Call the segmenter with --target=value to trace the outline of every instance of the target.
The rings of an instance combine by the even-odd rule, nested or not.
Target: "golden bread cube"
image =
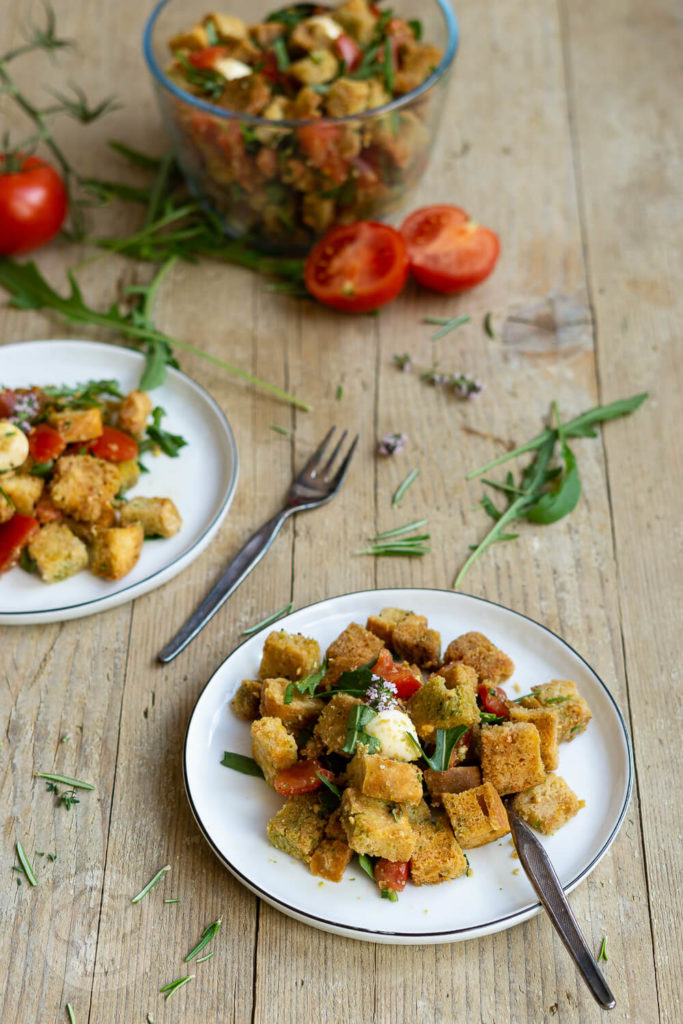
[[[398,656],[426,669],[435,667],[440,663],[441,639],[439,632],[429,628],[426,617],[411,613],[396,624],[393,630],[391,646]]]
[[[455,838],[446,815],[441,812],[429,820],[414,825],[416,844],[410,860],[410,874],[412,882],[416,885],[433,885],[459,877],[467,873],[468,867],[466,858]]]
[[[197,24],[190,29],[180,33],[170,39],[168,43],[169,49],[173,52],[180,50],[188,50],[192,51],[204,49],[208,47],[208,39],[205,28],[202,24]]]
[[[540,735],[534,724],[523,722],[506,722],[498,725],[483,725],[481,729],[481,769],[484,782],[490,782],[501,795],[516,793],[542,782],[545,775],[545,770],[541,755]]]
[[[88,551],[84,543],[64,524],[57,522],[44,525],[28,544],[28,554],[35,561],[37,570],[42,580],[49,583],[63,580],[79,572],[88,566],[89,558]]]
[[[514,665],[511,659],[482,634],[477,632],[469,632],[457,638],[448,645],[444,655],[444,662],[463,662],[477,671],[479,682],[487,682],[496,685],[508,678],[514,670]]]
[[[370,616],[366,623],[366,629],[380,638],[386,646],[392,647],[392,637],[394,628],[405,618],[411,613],[405,610],[392,607],[386,607],[381,610],[379,614]]]
[[[479,721],[479,711],[473,691],[466,687],[447,688],[442,677],[434,674],[408,701],[407,710],[421,739],[432,742],[435,738],[437,729],[448,729],[460,725],[464,725],[469,728]]]
[[[287,687],[293,685],[287,678],[276,678],[274,679],[265,679],[262,684],[260,704],[261,715],[265,717],[276,717],[282,720],[284,724],[294,731],[310,727],[316,722],[325,705],[323,700],[300,693],[295,689],[290,702],[286,702]]]
[[[331,881],[340,882],[347,867],[353,855],[353,851],[343,839],[324,838],[320,842],[312,856],[309,863],[310,870],[313,875],[320,876]]]
[[[100,407],[92,407],[81,409],[68,407],[63,409],[50,411],[47,418],[50,425],[57,430],[67,443],[87,442],[100,436],[103,431],[102,413]]]
[[[523,703],[531,705],[534,699],[541,706],[556,711],[558,718],[558,742],[570,741],[585,729],[592,716],[589,706],[579,693],[574,683],[568,680],[553,680],[546,684],[531,687],[535,697],[529,701]]]
[[[317,847],[323,838],[327,815],[317,793],[290,796],[283,806],[269,822],[267,826],[267,833],[272,845],[293,857],[309,863]]]
[[[510,830],[506,810],[495,788],[489,782],[484,782],[481,786],[458,793],[443,793],[442,798],[443,804],[450,820],[455,838],[463,849],[475,848],[492,842],[507,834]]]
[[[243,680],[234,696],[230,702],[231,709],[237,717],[250,722],[257,720],[260,716],[260,703],[262,683],[257,680]]]
[[[321,684],[323,688],[330,688],[339,678],[343,672],[361,667],[375,662],[384,645],[381,639],[357,623],[351,623],[328,647],[326,654],[328,668]]]
[[[369,754],[363,745],[359,744],[357,751],[347,768],[347,782],[365,795],[396,803],[417,804],[423,799],[422,774],[415,765],[405,762],[398,762],[378,754]]]
[[[539,732],[541,756],[546,771],[552,771],[558,767],[559,759],[558,734],[558,715],[554,708],[527,708],[513,705],[510,709],[510,722],[528,722],[535,726]]]
[[[454,766],[442,771],[437,771],[430,769],[424,771],[424,780],[430,795],[433,805],[437,805],[441,802],[440,798],[443,793],[459,793],[471,788],[475,788],[481,785],[482,781],[481,771],[478,765],[469,765],[465,766]]]
[[[0,498],[8,500],[13,510],[6,518],[10,518],[14,511],[22,515],[34,516],[36,505],[42,493],[45,483],[43,479],[35,475],[14,473],[0,474]]]
[[[143,529],[139,523],[126,526],[97,529],[92,546],[91,570],[96,575],[109,580],[118,580],[128,574],[134,567],[139,559],[144,539]]]
[[[314,737],[322,741],[328,753],[342,753],[346,740],[346,730],[349,714],[354,706],[361,703],[360,699],[349,694],[339,693],[333,695],[320,715],[314,729]]]
[[[479,683],[479,678],[476,670],[463,662],[454,662],[445,664],[439,668],[437,674],[443,678],[447,688],[451,689],[461,686],[469,687],[476,696]]]
[[[364,795],[352,786],[347,786],[343,792],[341,806],[341,821],[345,831],[348,844],[355,852],[383,858],[393,861],[409,861],[415,847],[415,836],[412,825],[400,806],[396,807],[389,802]]]
[[[290,634],[283,630],[270,632],[265,641],[259,670],[262,679],[283,678],[290,680],[299,680],[315,672],[320,667],[320,647],[316,640],[305,637],[301,634]]]
[[[566,782],[558,776],[550,772],[542,783],[516,795],[512,802],[513,809],[532,827],[545,834],[552,834],[565,824],[585,805],[585,801],[579,799]]]
[[[182,524],[182,519],[173,501],[169,498],[147,497],[135,497],[120,506],[120,520],[123,526],[138,522],[142,525],[145,537],[161,537],[168,538],[174,536],[179,530]]]
[[[53,478],[49,485],[50,496],[54,505],[76,520],[87,522],[98,522],[111,507],[113,499],[120,489],[121,477],[118,467],[113,463],[87,455],[63,455],[56,461]]]
[[[147,392],[139,390],[133,390],[124,399],[119,409],[117,423],[118,428],[139,440],[145,435],[148,415],[152,411],[153,403]]]
[[[212,23],[220,42],[244,41],[248,38],[247,25],[241,18],[228,14],[217,12],[212,12],[204,18],[204,22],[210,21]]]
[[[298,751],[296,742],[292,734],[288,732],[281,720],[275,717],[265,717],[254,721],[251,726],[252,756],[261,769],[267,782],[272,786],[277,772],[293,766],[298,761]]]

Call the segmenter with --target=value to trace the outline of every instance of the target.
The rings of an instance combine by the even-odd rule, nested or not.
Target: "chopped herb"
[[[336,393],[336,400],[339,401],[342,399],[343,395],[343,387],[341,384],[337,386]]]
[[[15,507],[14,503],[4,489],[0,486],[0,495],[8,504],[13,510]]]
[[[359,854],[358,859],[361,867],[369,876],[375,882],[373,864],[367,855],[363,854]]]
[[[76,1019],[74,1011],[71,1004],[67,1002],[66,1007],[68,1013],[69,1019],[70,1024],[76,1024]]]
[[[392,356],[393,360],[399,369],[403,372],[409,371],[412,367],[412,361],[410,355],[406,353],[401,355],[395,354]]]
[[[279,71],[285,71],[291,64],[286,44],[283,38],[281,37],[274,40],[272,47],[276,59],[277,65]]]
[[[322,680],[327,671],[327,662],[325,658],[319,668],[312,673],[297,682],[289,682],[285,689],[284,703],[289,704],[292,702],[295,690],[302,694],[307,694],[313,696],[317,687]]]
[[[169,899],[164,899],[164,903],[167,904],[174,904],[180,902],[180,898],[171,898]]]
[[[370,754],[375,753],[379,750],[381,745],[379,740],[365,731],[364,727],[377,717],[377,712],[365,705],[356,705],[349,712],[346,728],[346,741],[341,751],[349,755],[354,755],[358,742],[362,743],[367,747]]]
[[[49,780],[56,783],[60,783],[74,788],[92,791],[95,791],[95,786],[87,782],[58,774],[45,772],[34,772],[35,777]]]
[[[291,436],[292,430],[275,424],[271,424],[270,429],[276,432],[285,436]]]
[[[395,805],[390,808],[390,812],[395,822],[399,822],[399,812],[396,806]]]
[[[141,452],[152,450],[156,447],[160,449],[169,457],[173,458],[178,457],[180,449],[187,445],[187,441],[180,435],[173,434],[161,428],[161,420],[166,414],[163,408],[157,405],[152,412],[152,423],[147,425],[145,440],[138,446]]]
[[[253,634],[271,624],[284,615],[289,614],[293,607],[293,602],[290,602],[279,610],[253,625],[243,630],[241,635],[248,636]]]
[[[393,94],[395,79],[393,64],[392,48],[387,38],[384,43],[382,65],[382,69],[386,87],[390,95]],[[393,133],[396,134],[396,128]]]
[[[209,17],[204,20],[203,25],[205,32],[208,46],[213,47],[218,46],[220,42],[216,29],[214,21]]]
[[[171,865],[166,865],[160,869],[138,894],[131,899],[131,903],[136,904],[149,893],[161,879],[165,873],[171,870]]]
[[[29,471],[29,474],[37,477],[46,478],[52,473],[55,464],[53,459],[42,463],[37,463],[33,465]]]
[[[103,379],[101,380],[91,380],[71,387],[66,385],[56,386],[47,386],[42,389],[51,401],[51,403],[70,408],[80,408],[103,407],[107,397],[123,399],[118,382],[111,379]]]
[[[554,697],[546,699],[545,704],[551,704],[564,702],[572,698],[569,696],[557,696],[559,697]]]
[[[401,483],[396,490],[392,498],[392,506],[397,506],[400,502],[408,489],[419,475],[419,469],[414,468]]]
[[[200,940],[197,944],[184,959],[185,963],[189,962],[215,937],[221,926],[222,922],[222,918],[220,918],[210,924],[203,930]]]
[[[24,850],[22,843],[17,838],[16,843],[16,850],[19,861],[24,874],[31,886],[37,886],[38,882],[36,876]]]
[[[390,456],[402,452],[405,448],[408,442],[408,437],[404,433],[398,432],[391,432],[384,435],[377,444],[377,453],[382,456]]]
[[[220,763],[224,766],[230,768],[243,774],[259,777],[263,777],[263,773],[261,769],[253,758],[243,755],[227,751],[226,750]]]
[[[599,962],[603,961],[607,962],[608,958],[606,950],[606,935],[602,941],[600,951],[597,960]]]
[[[56,861],[57,857],[57,854],[54,854],[48,853],[48,859],[52,861],[52,862]]]
[[[435,332],[431,335],[431,340],[434,341],[438,340],[446,335],[456,328],[466,323],[470,322],[471,318],[469,315],[462,315],[452,318],[430,317],[425,317],[423,323],[442,325],[440,329]]]
[[[494,713],[484,711],[480,711],[480,722],[486,724],[500,724],[507,721],[504,717],[498,716]]]
[[[408,20],[408,24],[413,32],[414,37],[417,42],[421,41],[423,34],[423,27],[421,21],[417,19]]]
[[[374,668],[377,662],[378,658],[373,658],[373,660],[358,668],[343,671],[338,678],[336,686],[337,692],[340,690],[357,688],[357,692],[364,693],[372,681],[373,677],[372,669]]]
[[[404,534],[423,527],[427,523],[427,519],[423,519],[419,520],[413,521],[400,527],[398,527],[376,534],[373,539],[376,542],[381,541]]]
[[[197,959],[196,962],[197,964],[202,963],[208,960],[214,956],[214,951],[212,951],[203,957]]]
[[[25,571],[32,574],[37,573],[37,563],[30,555],[27,546],[22,549],[19,562],[20,567]]]
[[[165,999],[168,1000],[172,994],[195,977],[195,974],[190,975],[173,981],[159,990],[161,993],[165,993]]]
[[[465,858],[467,867],[466,874],[468,877],[472,875],[472,871],[468,855],[464,850],[463,854]]]
[[[224,77],[218,72],[211,68],[196,68],[182,51],[175,51],[174,56],[182,67],[184,76],[189,84],[202,91],[205,97],[215,101],[219,99],[224,91],[226,82]]]
[[[389,888],[381,890],[381,898],[386,899],[392,902],[398,902],[399,899],[398,894],[394,889]]]
[[[492,324],[492,312],[487,312],[484,319],[484,329],[486,333],[491,339],[495,339],[495,335]]]

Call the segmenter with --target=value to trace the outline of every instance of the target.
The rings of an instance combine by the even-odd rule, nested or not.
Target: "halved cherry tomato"
[[[372,671],[386,681],[394,684],[399,698],[406,701],[421,687],[421,683],[409,668],[396,664],[388,649],[383,648]]]
[[[451,294],[470,288],[484,280],[493,270],[500,251],[499,239],[492,231],[473,222],[461,208],[447,205],[436,205],[416,210],[404,221],[400,230],[406,241],[410,258],[410,269],[413,276],[423,286],[442,293]]]
[[[396,230],[385,224],[368,221],[362,221],[334,228],[317,243],[306,260],[304,275],[307,288],[318,300],[337,309],[348,312],[363,313],[377,309],[395,298],[403,288],[408,274],[408,257],[405,242]]]
[[[6,389],[0,392],[0,418],[8,418],[13,414],[17,400],[17,395],[10,389]]]
[[[277,772],[274,779],[274,787],[279,794],[288,796],[314,792],[320,788],[323,784],[317,773],[321,775],[329,781],[334,780],[334,773],[327,769],[323,768],[317,759],[306,759],[298,762],[290,768],[283,769]]]
[[[409,862],[393,862],[384,858],[380,858],[375,864],[374,869],[374,878],[382,889],[392,889],[397,892],[403,891],[408,880]]]
[[[121,462],[137,458],[138,452],[138,444],[131,436],[115,428],[105,425],[102,434],[87,444],[88,451],[97,457],[111,461]]]
[[[19,154],[12,159],[5,155],[0,155],[0,253],[6,255],[30,251],[46,243],[58,233],[66,215],[68,202],[66,189],[61,178],[54,168],[37,157],[31,156],[25,157]]]
[[[510,715],[509,704],[505,693],[502,689],[494,687],[490,687],[484,683],[479,685],[478,690],[478,695],[484,710],[499,717],[509,719]]]
[[[225,46],[211,46],[187,54],[187,61],[194,67],[201,70],[214,70],[217,61],[230,56],[230,49]]]
[[[55,459],[65,451],[66,443],[60,432],[45,422],[41,422],[31,429],[28,438],[30,453],[37,463],[43,463]]]
[[[334,43],[334,47],[339,58],[345,62],[347,73],[355,70],[360,62],[363,52],[361,48],[354,38],[342,32],[336,39]]]
[[[22,550],[30,541],[39,528],[39,523],[34,517],[15,513],[11,519],[0,525],[0,574],[14,567],[21,555]]]

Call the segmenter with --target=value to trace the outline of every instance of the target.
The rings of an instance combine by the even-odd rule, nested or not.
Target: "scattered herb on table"
[[[398,486],[392,498],[392,506],[398,506],[408,489],[419,475],[419,468],[414,468]]]
[[[432,334],[430,340],[434,341],[439,340],[453,330],[462,325],[470,322],[471,318],[469,315],[461,315],[452,318],[432,317],[425,317],[423,321],[425,323],[435,325],[442,325],[439,330]]]
[[[171,865],[164,865],[143,888],[138,894],[131,899],[131,903],[136,904],[141,900],[153,889],[163,876],[166,873],[171,870]]]
[[[73,788],[66,790],[60,790],[58,786],[53,782],[47,780],[46,785],[47,791],[54,793],[56,797],[56,806],[64,806],[66,810],[70,810],[74,804],[81,803],[76,794],[76,790]]]
[[[39,771],[34,773],[36,777],[65,785],[73,788],[91,791],[95,791],[95,786],[87,782],[77,779],[59,774]]]
[[[487,312],[484,318],[483,326],[485,331],[489,338],[495,339],[495,333],[492,324],[492,312]]]
[[[576,460],[566,440],[573,437],[596,437],[594,425],[632,413],[645,401],[648,393],[641,393],[630,398],[594,407],[565,423],[560,420],[557,404],[552,403],[556,427],[548,427],[529,442],[499,457],[478,470],[467,475],[467,480],[479,476],[509,459],[528,452],[535,451],[534,459],[524,468],[516,484],[512,473],[507,474],[505,482],[496,482],[484,478],[484,483],[505,495],[508,501],[507,507],[500,510],[486,493],[480,505],[495,523],[480,543],[475,546],[454,580],[453,587],[457,590],[471,565],[491,544],[514,539],[519,535],[506,532],[513,522],[524,519],[532,523],[547,525],[555,522],[567,515],[574,509],[580,497],[581,487]],[[558,443],[562,465],[554,466],[553,461]]]
[[[484,386],[481,382],[464,374],[444,373],[438,370],[438,364],[435,363],[431,369],[421,373],[420,379],[437,387],[449,387],[457,397],[464,400],[472,399],[483,390]]]
[[[173,981],[159,990],[160,992],[165,994],[165,999],[168,1000],[172,994],[191,980],[196,976],[192,974]]]
[[[341,384],[337,386],[336,393],[336,400],[339,401],[342,399],[343,395],[343,387]]]
[[[598,962],[603,961],[607,962],[608,958],[606,950],[606,946],[607,936],[603,937],[603,938],[599,954],[597,958]]]
[[[16,839],[16,850],[19,861],[24,874],[31,886],[38,886],[37,878],[25,852],[24,848],[20,840]]]
[[[196,962],[197,964],[202,963],[208,960],[214,956],[214,951],[211,951],[206,955],[202,957],[197,959]]]
[[[66,1007],[69,1018],[70,1024],[76,1024],[76,1019],[74,1011],[72,1005],[67,1002]]]
[[[397,454],[401,452],[406,448],[408,441],[408,436],[401,432],[390,432],[382,436],[377,445],[377,454],[383,456],[389,456]]]
[[[168,899],[164,899],[164,903],[167,904],[173,904],[178,903],[180,902],[180,898],[172,898]]]
[[[224,766],[244,774],[263,778],[263,773],[261,769],[254,759],[248,756],[226,751],[220,763]]]
[[[288,428],[275,424],[271,424],[270,429],[276,432],[285,436],[292,436],[292,429]]]
[[[354,555],[395,556],[406,555],[412,557],[419,557],[431,552],[431,548],[424,543],[430,539],[430,533],[416,533],[406,536],[412,530],[419,529],[426,524],[427,520],[422,519],[375,535],[372,539],[369,547],[355,551]]]
[[[222,918],[220,918],[210,924],[203,930],[200,940],[197,944],[187,955],[184,959],[185,963],[189,962],[210,943],[221,927],[222,922]]]
[[[401,372],[409,372],[412,368],[412,360],[410,355],[406,353],[400,355],[395,353],[392,357],[397,367]]]
[[[293,602],[290,602],[279,610],[266,617],[260,621],[242,631],[242,636],[249,636],[255,633],[271,624],[281,617],[290,613],[293,607]]]

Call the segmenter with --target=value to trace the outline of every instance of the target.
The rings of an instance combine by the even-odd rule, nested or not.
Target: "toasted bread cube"
[[[398,656],[415,663],[419,666],[426,669],[432,668],[439,664],[441,647],[441,638],[438,632],[428,628],[426,617],[411,613],[397,623],[393,630],[391,646]]]
[[[346,842],[340,838],[325,838],[320,842],[312,856],[309,864],[311,873],[331,881],[340,882],[345,870],[353,856],[353,852]]]
[[[410,614],[410,612],[402,609],[391,607],[385,607],[380,611],[379,615],[370,616],[366,623],[366,629],[373,633],[381,639],[385,645],[392,647],[392,642],[393,630],[398,624]]]
[[[365,0],[348,0],[334,10],[334,20],[339,22],[343,26],[344,30],[364,47],[369,43],[375,30],[376,19]]]
[[[10,499],[4,492],[4,485],[3,478],[0,476],[0,524],[7,522],[12,518],[15,513],[15,508],[13,503]]]
[[[290,634],[283,630],[270,632],[265,642],[259,672],[262,679],[283,678],[290,680],[299,680],[315,672],[320,667],[320,647],[316,640],[305,637],[301,634]]]
[[[542,783],[516,795],[512,802],[513,809],[530,825],[544,834],[552,834],[565,824],[585,805],[585,801],[579,799],[564,779],[550,772]]]
[[[540,751],[540,735],[534,724],[522,722],[506,722],[499,725],[483,725],[481,731],[481,761],[482,777],[485,782],[490,782],[501,795],[516,793],[542,782],[545,775],[545,770]]]
[[[437,729],[448,729],[460,725],[470,727],[479,721],[479,711],[473,692],[464,686],[448,690],[442,677],[434,675],[417,691],[407,704],[408,713],[415,725],[420,738],[432,742],[435,738]]]
[[[314,734],[310,735],[304,731],[301,735],[297,736],[297,740],[302,758],[313,759],[318,758],[326,753],[326,749],[324,744],[320,738]]]
[[[322,84],[332,80],[336,76],[339,69],[339,60],[327,49],[318,49],[311,52],[310,56],[304,57],[290,64],[287,72],[304,85],[311,85]]]
[[[143,529],[139,523],[126,526],[105,528],[97,531],[93,543],[91,569],[95,575],[111,580],[121,579],[133,569],[139,559],[144,539]]]
[[[267,782],[272,786],[277,772],[293,766],[298,761],[298,751],[296,742],[293,735],[289,733],[280,719],[275,717],[265,717],[254,721],[251,726],[252,756],[261,769]]]
[[[138,482],[141,472],[139,463],[137,459],[131,459],[117,463],[121,479],[119,492],[123,492],[132,488]]]
[[[48,423],[56,429],[67,443],[77,443],[92,440],[100,436],[103,431],[102,413],[98,406],[81,409],[68,407],[60,410],[53,410],[48,413]]]
[[[49,486],[50,496],[55,506],[76,520],[87,522],[97,522],[111,505],[113,499],[120,489],[121,477],[118,467],[113,463],[87,455],[64,455],[57,460],[52,481]]]
[[[416,885],[433,885],[459,877],[467,873],[467,860],[453,833],[446,815],[442,812],[429,820],[416,824],[414,828],[416,839],[415,849],[410,860],[410,873],[412,882]]]
[[[237,717],[250,722],[257,720],[260,716],[260,703],[262,683],[257,680],[243,680],[234,696],[230,702],[231,709]]]
[[[343,792],[341,807],[341,821],[345,831],[348,844],[356,852],[384,858],[393,861],[409,861],[415,847],[415,834],[406,814],[389,802],[364,795],[352,786],[348,786]]]
[[[592,716],[589,706],[579,693],[574,683],[567,680],[553,680],[546,684],[531,687],[535,696],[529,703],[535,699],[540,706],[553,709],[558,714],[558,742],[569,741],[585,729]]]
[[[261,715],[265,717],[277,717],[287,726],[294,731],[310,727],[318,718],[324,707],[324,703],[321,699],[302,694],[295,690],[289,703],[286,702],[287,687],[293,684],[286,678],[265,679],[262,685],[260,707]]]
[[[355,669],[375,661],[384,645],[381,639],[357,623],[351,623],[329,646],[326,653],[328,668],[321,685],[325,688],[332,686],[344,671]]]
[[[416,766],[409,763],[396,761],[378,754],[369,754],[363,745],[359,744],[357,751],[347,769],[347,780],[349,784],[365,795],[396,803],[418,804],[423,798],[422,774]]]
[[[484,782],[481,786],[458,793],[443,793],[442,800],[451,823],[456,840],[463,849],[475,848],[497,840],[510,831],[506,810],[495,788],[489,782]]]
[[[28,544],[28,553],[35,562],[39,575],[43,581],[49,583],[63,580],[79,572],[88,566],[89,558],[86,546],[65,524],[54,522],[44,525]]]
[[[153,403],[147,392],[139,390],[133,390],[126,397],[119,408],[117,424],[118,428],[139,440],[144,436],[146,430],[147,418],[152,409]]]
[[[412,825],[429,820],[432,816],[432,810],[423,798],[418,804],[408,804],[402,805],[408,820]]]
[[[341,810],[338,806],[330,815],[325,828],[325,837],[332,839],[341,839],[345,841],[345,832],[341,820]]]
[[[293,857],[309,863],[318,845],[323,838],[326,822],[328,816],[318,795],[314,793],[289,797],[284,805],[270,821],[267,826],[267,833],[272,845]]]
[[[205,17],[204,22],[211,21],[220,42],[244,41],[248,38],[247,25],[241,18],[228,14],[217,12],[212,12]]]
[[[476,788],[482,784],[481,770],[476,764],[466,766],[454,766],[443,771],[425,770],[424,775],[424,780],[430,795],[433,805],[441,804],[441,795],[445,793],[459,793],[471,788]]]
[[[530,709],[513,705],[510,709],[510,722],[528,722],[535,726],[539,732],[541,757],[546,771],[552,771],[558,767],[559,759],[558,736],[558,713],[552,708]]]
[[[354,706],[361,703],[360,699],[347,694],[337,693],[331,698],[320,715],[314,729],[314,736],[322,742],[329,753],[341,753],[346,742],[346,730],[349,713]]]
[[[514,665],[510,658],[500,650],[486,637],[482,634],[477,632],[469,632],[457,638],[449,644],[444,655],[444,662],[463,662],[476,670],[480,682],[486,681],[494,685],[498,684],[508,678],[514,670]]]
[[[182,519],[173,501],[169,498],[143,497],[136,497],[122,505],[120,511],[120,520],[123,526],[138,522],[142,525],[145,537],[161,537],[168,538],[174,536],[179,530],[182,524]]]
[[[71,518],[65,520],[72,532],[88,546],[92,546],[99,531],[115,525],[116,521],[116,516],[113,507],[107,506],[103,511],[99,519],[95,522],[84,522]],[[64,513],[60,513],[63,517]]]
[[[436,673],[443,678],[447,688],[452,689],[462,685],[472,690],[473,694],[476,696],[479,683],[479,678],[476,670],[463,662],[445,663]]]
[[[10,504],[17,513],[33,516],[37,502],[41,496],[44,486],[44,479],[29,474],[7,473],[0,476],[0,498],[5,497],[5,503],[9,499]]]
[[[190,29],[180,33],[170,39],[168,43],[169,49],[174,53],[178,50],[188,50],[192,51],[204,49],[208,47],[208,39],[206,31],[203,25],[198,23]]]

